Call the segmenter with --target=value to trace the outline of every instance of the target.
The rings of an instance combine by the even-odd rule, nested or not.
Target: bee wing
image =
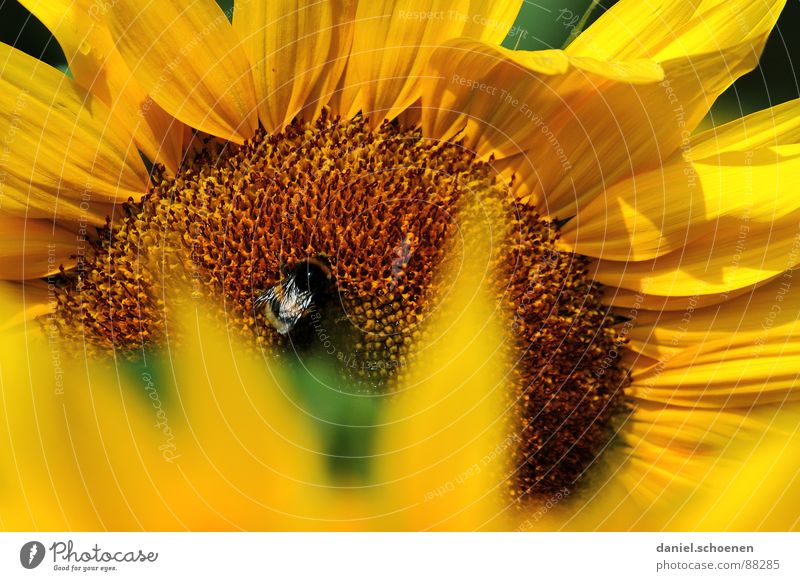
[[[273,303],[277,299],[276,293],[276,289],[280,287],[280,285],[274,285],[261,293],[254,299],[253,304],[253,308],[256,310],[262,309],[269,304]]]
[[[313,302],[313,293],[306,291],[302,291],[297,287],[295,277],[291,276],[280,283],[269,288],[255,299],[253,304],[255,309],[263,308],[266,316],[269,321],[280,334],[286,334],[296,325],[306,312]]]
[[[275,313],[280,321],[285,324],[288,330],[295,326],[305,313],[313,301],[313,293],[307,291],[303,291],[297,286],[295,277],[289,277],[282,285],[282,290],[280,298],[276,304],[277,308]]]

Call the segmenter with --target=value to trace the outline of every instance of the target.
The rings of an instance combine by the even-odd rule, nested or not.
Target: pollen
[[[588,278],[586,258],[556,249],[559,229],[510,195],[511,184],[496,173],[491,160],[480,161],[458,141],[440,142],[425,140],[417,129],[386,122],[375,128],[362,118],[345,121],[323,115],[314,122],[292,124],[279,134],[260,132],[241,147],[197,134],[176,177],[155,166],[152,187],[140,202],[125,204],[122,215],[97,232],[90,250],[74,268],[60,275],[55,319],[64,338],[89,350],[133,354],[142,349],[156,349],[173,338],[169,312],[198,298],[212,299],[230,330],[254,347],[282,359],[323,354],[334,362],[343,381],[361,391],[391,393],[414,360],[415,348],[428,332],[425,322],[448,280],[440,272],[458,261],[451,255],[464,231],[464,208],[478,208],[504,231],[491,253],[498,312],[509,335],[509,359],[513,364],[509,422],[518,436],[509,485],[514,499],[536,498],[577,484],[613,438],[615,421],[625,413],[625,371],[613,356],[620,349],[612,320],[599,300],[602,289]],[[335,284],[330,297],[320,297],[292,331],[280,334],[254,302],[265,290],[281,284],[296,265],[313,258],[328,264]]]

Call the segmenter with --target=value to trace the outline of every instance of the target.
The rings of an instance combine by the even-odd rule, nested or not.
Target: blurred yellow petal
[[[7,212],[25,216],[90,221],[104,224],[107,209],[102,202],[124,201],[131,196],[138,198],[144,193],[148,180],[147,173],[134,144],[130,142],[127,132],[111,115],[103,103],[86,93],[64,74],[9,46],[0,43],[0,60],[4,63],[0,86],[0,129],[5,137],[5,150],[0,160],[0,170],[4,178],[0,186],[0,206]]]
[[[356,8],[354,0],[336,0],[328,2],[313,0],[293,0],[279,1],[256,0],[234,4],[233,26],[242,42],[252,65],[260,118],[265,127],[272,132],[281,130],[303,109],[309,105],[309,117],[314,117],[328,101],[342,74],[349,54],[353,35],[353,20]]]
[[[184,317],[182,323],[192,330],[185,347],[177,353],[175,402],[180,409],[178,417],[182,430],[179,453],[184,457],[176,461],[183,477],[191,484],[196,496],[184,503],[184,518],[196,520],[192,515],[200,499],[217,515],[208,522],[189,525],[194,529],[240,528],[245,530],[314,528],[314,519],[324,517],[325,481],[322,472],[324,457],[317,433],[298,410],[296,401],[282,371],[263,359],[255,358],[226,338],[224,329],[211,319],[205,319],[201,309]]]
[[[658,442],[652,433],[644,432],[641,438],[632,438],[631,443],[640,459],[627,467],[627,476],[638,481],[635,494],[639,497],[640,512],[632,527],[640,530],[776,530],[792,530],[797,527],[796,512],[787,502],[774,496],[767,500],[757,493],[758,489],[791,492],[794,469],[781,469],[778,462],[785,461],[796,449],[797,408],[773,407],[754,410],[736,410],[730,413],[683,410],[659,412],[647,419],[655,424],[664,419],[680,432],[675,439]],[[711,437],[700,429],[694,435],[679,427],[693,424],[701,428],[705,425]],[[669,471],[660,471],[653,468],[652,463],[667,467]],[[783,514],[775,510],[782,504],[789,513]],[[667,507],[671,507],[669,517],[663,517]]]
[[[257,101],[247,58],[225,14],[213,0],[193,0],[187,5],[173,0],[138,2],[119,0],[110,6],[107,16],[108,27],[119,51],[132,74],[154,101],[172,116],[199,130],[239,143],[252,136],[257,127]]]
[[[717,476],[716,481],[724,484],[722,491],[701,492],[700,502],[694,503],[675,521],[675,530],[744,531],[797,531],[800,526],[796,504],[800,488],[800,481],[796,469],[796,460],[800,451],[800,434],[798,430],[798,413],[776,413],[774,420],[766,426],[758,444],[742,461],[735,463],[727,472]]]
[[[52,32],[66,55],[70,71],[79,85],[84,89],[100,98],[133,136],[138,146],[151,161],[162,163],[174,173],[181,159],[183,125],[169,115],[153,102],[132,75],[114,46],[114,42],[92,3],[88,0],[23,0],[22,4]]]
[[[313,432],[304,423],[264,362],[217,346],[227,343],[219,329],[201,318],[187,315],[182,322],[195,325],[187,343],[174,351],[175,376],[166,361],[153,358],[150,364],[95,359],[83,361],[70,356],[63,345],[28,336],[26,356],[18,357],[20,336],[3,336],[0,376],[6,413],[2,415],[1,462],[5,481],[13,480],[0,499],[5,529],[148,530],[239,530],[308,528],[325,512],[315,498],[326,495],[318,469],[322,462]],[[36,361],[49,361],[52,365],[36,365]]]
[[[726,411],[663,407],[646,404],[636,411],[637,422],[627,427],[632,431],[627,438],[630,456],[609,470],[594,492],[545,512],[536,522],[541,530],[687,531],[700,530],[795,530],[797,526],[795,501],[782,497],[794,489],[795,468],[789,459],[797,452],[797,408],[776,406]],[[768,499],[754,492],[759,489],[778,495]]]
[[[468,252],[465,268],[448,283],[450,293],[439,305],[436,315],[427,322],[429,340],[418,346],[420,357],[408,375],[394,401],[389,402],[381,439],[376,446],[378,480],[385,483],[378,492],[393,501],[396,517],[388,520],[392,529],[423,530],[508,529],[503,507],[510,456],[519,438],[506,409],[509,387],[506,380],[507,366],[504,358],[502,332],[496,321],[494,307],[488,297],[485,247]],[[479,247],[491,238],[487,235]]]
[[[465,22],[460,36],[479,39],[491,44],[500,45],[506,38],[513,26],[524,2],[514,1],[470,0],[468,13],[459,15],[460,19]],[[448,16],[453,17],[452,13]]]

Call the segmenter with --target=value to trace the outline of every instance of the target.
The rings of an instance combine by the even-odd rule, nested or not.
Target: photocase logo
[[[37,541],[30,541],[23,545],[20,551],[20,561],[23,567],[27,569],[33,569],[40,565],[45,556],[45,548],[43,544]]]

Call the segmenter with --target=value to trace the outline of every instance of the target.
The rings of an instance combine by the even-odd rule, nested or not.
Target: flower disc
[[[613,422],[625,409],[622,393],[626,377],[619,364],[613,322],[599,302],[600,289],[588,279],[585,258],[556,250],[557,228],[509,194],[509,184],[459,143],[424,140],[418,130],[390,122],[373,129],[363,118],[345,122],[322,115],[315,123],[293,124],[277,135],[261,132],[242,146],[200,137],[175,178],[156,168],[155,185],[139,204],[129,203],[119,226],[99,231],[92,251],[74,269],[61,275],[56,320],[62,335],[96,349],[131,353],[179,338],[168,325],[170,309],[183,308],[197,297],[215,297],[229,328],[284,361],[322,358],[335,367],[344,387],[374,393],[389,393],[401,383],[421,341],[437,331],[426,326],[426,317],[450,289],[465,255],[475,250],[474,236],[488,232],[490,241],[485,273],[496,296],[496,316],[508,331],[504,348],[509,362],[509,422],[518,438],[510,480],[514,496],[537,495],[573,486],[613,436]],[[267,290],[280,288],[285,301],[289,280],[309,259],[329,270],[333,283],[329,292],[311,295],[294,326],[280,329],[255,299]]]

